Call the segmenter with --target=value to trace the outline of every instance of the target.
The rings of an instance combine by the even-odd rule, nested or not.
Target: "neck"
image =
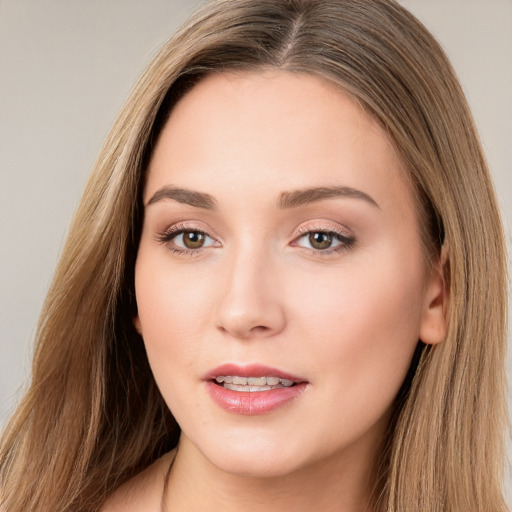
[[[376,479],[372,457],[361,457],[361,453],[354,449],[332,455],[319,461],[313,461],[308,465],[285,475],[271,476],[259,476],[228,473],[212,464],[186,437],[182,436],[174,463],[168,476],[167,488],[163,502],[163,511],[189,512],[218,509],[227,512],[244,510],[244,512],[261,512],[271,510],[294,510],[295,512],[326,511],[336,510],[340,512],[370,512],[376,510],[372,505],[372,492]]]

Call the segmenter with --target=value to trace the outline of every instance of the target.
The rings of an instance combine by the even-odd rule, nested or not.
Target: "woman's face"
[[[418,338],[432,344],[443,338],[441,279],[427,277],[413,196],[402,164],[384,131],[357,103],[334,86],[308,75],[274,71],[257,74],[219,74],[205,78],[177,104],[162,132],[151,161],[144,197],[145,217],[136,266],[137,327],[143,337],[156,382],[182,430],[182,444],[221,470],[246,475],[283,475],[325,461],[372,461],[387,426],[392,403],[406,375]]]

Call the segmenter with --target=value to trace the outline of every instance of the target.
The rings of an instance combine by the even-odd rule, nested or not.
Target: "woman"
[[[407,11],[391,1],[234,0],[209,3],[165,46],[144,74],[107,140],[78,211],[41,318],[31,387],[3,437],[1,452],[1,500],[6,511],[37,510],[232,510],[505,511],[500,489],[503,426],[505,421],[503,361],[505,348],[506,272],[503,236],[492,186],[467,105],[450,65],[435,41]]]

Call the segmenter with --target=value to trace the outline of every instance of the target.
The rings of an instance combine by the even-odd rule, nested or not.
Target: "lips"
[[[238,414],[251,415],[267,413],[287,404],[294,399],[300,396],[309,384],[306,379],[266,366],[257,364],[245,365],[226,364],[215,368],[205,376],[207,390],[215,403],[229,412]]]

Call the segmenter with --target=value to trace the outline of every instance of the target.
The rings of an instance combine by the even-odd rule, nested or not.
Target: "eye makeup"
[[[155,237],[156,241],[165,246],[175,254],[187,256],[196,256],[202,249],[210,247],[220,247],[220,243],[203,230],[190,225],[180,223],[170,227],[164,231],[160,233]]]
[[[295,236],[289,245],[307,251],[316,255],[325,256],[335,255],[353,248],[356,242],[355,237],[332,227],[318,226],[303,226],[298,229],[299,236]],[[196,256],[206,249],[221,247],[221,243],[210,235],[204,230],[188,223],[178,223],[157,234],[155,238],[157,242],[165,246],[174,254],[186,256]]]
[[[322,256],[327,256],[351,249],[355,246],[356,240],[354,236],[340,230],[335,229],[331,226],[327,227],[323,226],[303,226],[298,229],[300,234],[290,245],[300,247],[313,252]]]

